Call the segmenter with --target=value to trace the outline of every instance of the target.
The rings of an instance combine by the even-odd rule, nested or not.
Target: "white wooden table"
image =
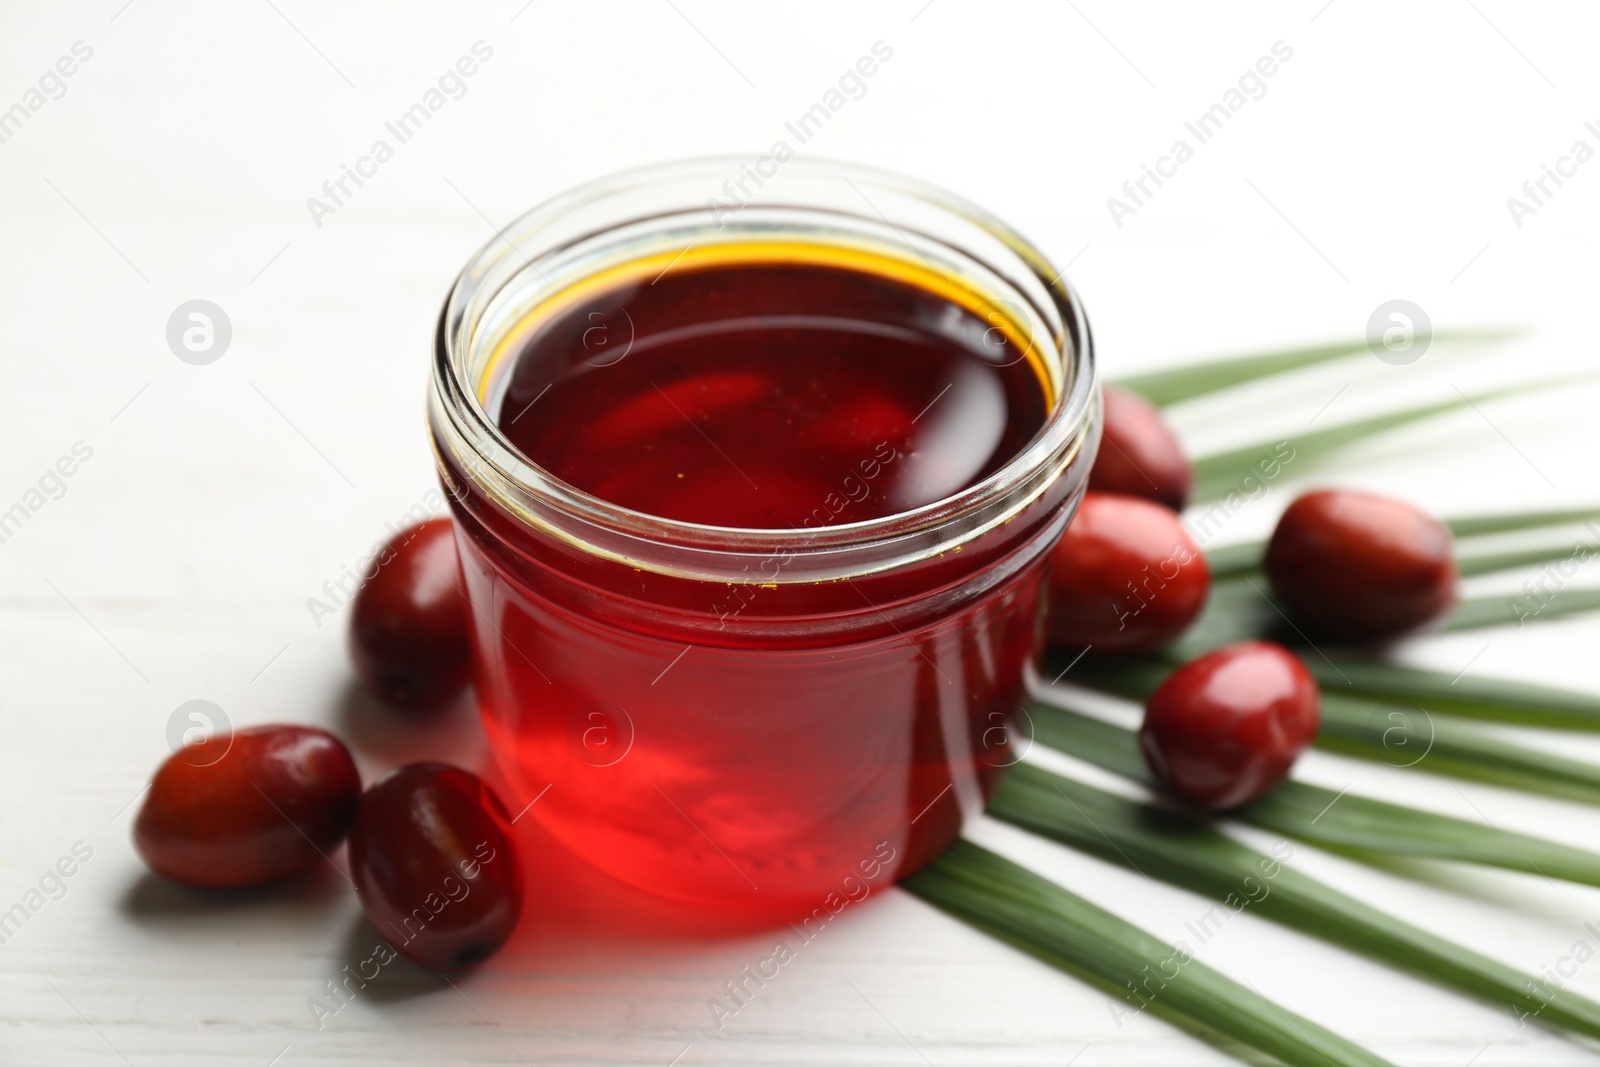
[[[1365,360],[1308,374],[1295,401],[1194,404],[1176,419],[1194,447],[1320,425],[1400,399],[1593,367],[1600,162],[1579,166],[1517,225],[1505,201],[1582,139],[1599,148],[1594,12],[1572,3],[1527,10],[1498,0],[1405,7],[1344,0],[1230,6],[988,3],[948,0],[793,5],[789,10],[698,0],[581,5],[517,0],[471,4],[98,1],[0,7],[0,109],[20,104],[0,145],[0,509],[25,508],[0,545],[0,910],[20,902],[29,916],[0,945],[0,1063],[240,1065],[365,1063],[708,1064],[1204,1064],[1230,1059],[1150,1014],[1117,1022],[1104,996],[890,889],[850,909],[719,1031],[706,1002],[782,933],[707,931],[574,865],[531,826],[524,841],[544,869],[513,945],[454,988],[396,963],[319,1028],[308,1004],[377,940],[340,875],[328,869],[279,891],[203,898],[148,876],[127,841],[133,801],[167,748],[168,717],[184,700],[214,700],[235,725],[281,720],[323,723],[349,739],[368,775],[426,754],[481,765],[485,746],[469,711],[430,727],[400,725],[353,693],[343,655],[344,614],[315,626],[306,606],[433,484],[422,418],[425,363],[437,308],[457,267],[507,219],[581,179],[663,157],[768,147],[879,40],[894,53],[802,150],[893,166],[962,191],[1014,222],[1070,270],[1090,307],[1104,366],[1113,373],[1187,357],[1356,335],[1382,301],[1413,299],[1440,325],[1523,324],[1534,332],[1485,356],[1432,354],[1405,368]],[[1203,948],[1201,958],[1404,1065],[1589,1063],[1592,1050],[1246,914]],[[1375,442],[1347,465],[1342,481],[1406,493],[1439,510],[1562,506],[1600,499],[1594,388],[1571,387]],[[1600,916],[1600,893],[1525,877],[1437,867],[1382,872],[1299,847],[1295,864],[1529,971],[1558,961]],[[1593,688],[1597,622],[1584,620],[1415,641],[1405,656],[1439,668]],[[1303,775],[1593,847],[1595,811],[1313,755]],[[1207,906],[1200,899],[988,822],[972,834],[1172,939]],[[1293,56],[1117,226],[1107,205],[1281,40]],[[232,323],[229,348],[208,366],[180,362],[165,339],[169,315],[195,298],[218,304]],[[362,164],[374,141],[480,41],[492,51],[391,158]],[[1233,519],[1228,538],[1260,534],[1290,496],[1287,484]],[[370,173],[316,219],[307,205],[347,164]],[[1543,735],[1530,740],[1600,757],[1593,741]],[[1570,984],[1600,996],[1600,963],[1587,964]]]

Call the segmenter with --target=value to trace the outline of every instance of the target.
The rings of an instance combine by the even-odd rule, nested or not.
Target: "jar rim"
[[[1047,420],[1029,443],[988,476],[938,501],[872,519],[800,529],[723,527],[672,519],[630,509],[581,490],[540,467],[514,447],[480,400],[481,381],[470,381],[470,355],[495,342],[479,335],[480,320],[491,303],[530,268],[542,277],[541,260],[645,217],[633,214],[564,239],[531,257],[521,249],[570,215],[636,191],[701,175],[713,180],[771,156],[722,155],[651,164],[596,178],[544,201],[502,229],[470,259],[452,285],[438,321],[430,395],[430,420],[441,470],[452,489],[452,464],[515,516],[567,541],[638,566],[681,573],[683,568],[651,558],[650,545],[680,552],[782,555],[788,559],[859,554],[877,547],[897,556],[915,540],[919,557],[942,551],[1009,520],[1044,492],[1083,448],[1097,445],[1091,432],[1100,414],[1092,337],[1077,293],[1038,249],[986,210],[935,185],[887,170],[817,157],[795,158],[781,164],[784,174],[848,182],[872,211],[861,215],[862,224],[885,222],[911,247],[906,232],[875,207],[862,188],[922,205],[979,235],[1011,263],[996,265],[1034,289],[1033,308],[1045,316],[1059,350],[1061,383]],[[629,546],[616,550],[615,537]]]

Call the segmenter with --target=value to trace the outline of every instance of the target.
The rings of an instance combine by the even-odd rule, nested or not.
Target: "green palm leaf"
[[[1192,931],[1245,908],[1495,1003],[1509,1001],[1519,1014],[1600,1039],[1600,1003],[1540,985],[1527,975],[1393,917],[1246,847],[1189,815],[1125,799],[1023,764],[999,788],[990,809],[999,818],[1223,902]],[[903,884],[913,893],[1015,945],[1157,1012],[1295,1064],[1382,1063],[1375,1055],[1279,1007],[1070,892],[964,840]],[[1320,746],[1362,758],[1573,799],[1600,802],[1600,768],[1516,745],[1428,708],[1528,724],[1591,728],[1600,723],[1600,698],[1483,679],[1466,680],[1375,662],[1328,659],[1312,646],[1306,654],[1326,689],[1344,689],[1324,696]],[[1600,885],[1600,855],[1462,820],[1289,781],[1234,816],[1263,828],[1353,854],[1388,853],[1472,862]],[[1243,638],[1261,636],[1307,647],[1311,641],[1270,599],[1259,569],[1262,544],[1219,547],[1208,554],[1216,582],[1204,615],[1182,641],[1152,660],[1084,663],[1074,679],[1143,699],[1180,659]],[[1365,341],[1242,357],[1134,376],[1120,383],[1162,405],[1360,352]],[[1131,731],[1043,705],[1035,709],[1036,737],[1131,778],[1149,783]],[[1340,449],[1385,431],[1486,400],[1555,384],[1547,382],[1419,406],[1305,433],[1293,441],[1295,471],[1314,468]],[[1449,622],[1450,629],[1550,618],[1600,607],[1600,591],[1575,590],[1519,604],[1516,598],[1482,597],[1464,602]],[[1224,498],[1266,462],[1283,462],[1275,440],[1201,457],[1195,463],[1195,498],[1203,504]],[[1570,545],[1459,553],[1463,575],[1484,574],[1561,559]],[[1516,516],[1474,516],[1450,523],[1460,537],[1600,518],[1590,509]]]
[[[1442,628],[1448,632],[1504,625],[1520,625],[1535,621],[1552,621],[1559,618],[1600,609],[1600,588],[1563,589],[1546,600],[1534,595],[1500,595],[1463,599],[1455,608]]]
[[[1600,766],[1519,745],[1446,714],[1434,714],[1420,707],[1339,695],[1323,690],[1321,728],[1315,743],[1318,747],[1399,768],[1407,768],[1583,802],[1600,804]],[[1147,700],[1173,668],[1154,661],[1084,662],[1070,671],[1073,682],[1137,701]]]
[[[1162,659],[1177,663],[1236,641],[1257,638],[1271,639],[1294,645],[1305,645],[1305,638],[1295,630],[1285,614],[1270,598],[1270,583],[1260,573],[1213,581],[1206,603],[1200,615],[1184,634],[1157,654]]]
[[[1580,730],[1600,730],[1600,696],[1504,679],[1448,675],[1444,673],[1381,662],[1340,659],[1331,664],[1314,657],[1306,664],[1325,689],[1400,704],[1416,704],[1434,711],[1517,725]]]
[[[1521,833],[1498,830],[1492,826],[1288,780],[1280,788],[1236,814],[1242,821],[1333,850],[1472,863],[1600,887],[1600,855]]]
[[[959,840],[937,860],[900,883],[901,887],[947,912],[1059,968],[1082,977],[1123,1001],[1129,1015],[1147,1004],[1152,1011],[1243,1044],[1295,1067],[1381,1067],[1389,1062],[1317,1024],[1291,1012],[1083,898],[971,842]]]
[[[1592,1037],[1600,1037],[1600,1005],[1564,989],[1543,998],[1529,991],[1530,976],[1388,914],[1282,863],[1293,853],[1286,841],[1270,855],[1251,849],[1190,816],[1121,797],[1027,764],[1016,766],[991,801],[990,814],[1112,862],[1218,900],[1219,904],[1187,928],[1201,946],[1241,910],[1252,912],[1493,1003],[1513,1005],[1518,1013]]]
[[[1502,514],[1486,514],[1452,518],[1444,520],[1457,537],[1464,537],[1524,530],[1533,528],[1576,524],[1600,520],[1600,509],[1584,508],[1555,511]]]
[[[1204,551],[1212,581],[1261,572],[1267,543],[1264,539],[1231,544],[1214,548],[1207,547]]]
[[[1408,707],[1324,694],[1322,705],[1322,724],[1316,741],[1317,747],[1397,767],[1409,767],[1433,773],[1588,803],[1600,803],[1600,766],[1519,745],[1447,715],[1435,715],[1415,706]]]
[[[1572,542],[1521,549],[1490,552],[1468,548],[1457,553],[1456,560],[1461,577],[1471,577],[1494,573],[1565,559],[1574,554],[1575,547]]]
[[[1156,405],[1167,405],[1218,391],[1258,379],[1352,355],[1371,351],[1365,338],[1350,341],[1211,360],[1136,374],[1113,380],[1113,384],[1140,394]],[[1518,330],[1486,330],[1482,331],[1442,331],[1431,334],[1433,342],[1455,341],[1495,341],[1517,336]]]
[[[1065,680],[1077,685],[1109,693],[1128,700],[1144,703],[1174,669],[1175,664],[1151,659],[1100,659],[1089,657],[1075,660],[1066,650],[1053,646],[1047,649],[1044,662],[1044,673],[1058,681]]]
[[[1481,824],[1288,779],[1260,801],[1229,813],[1241,821],[1337,851],[1390,854],[1480,864],[1600,887],[1600,854]],[[1030,710],[1036,740],[1152,788],[1157,786],[1138,752],[1135,732],[1068,709],[1036,701]]]
[[[1407,408],[1292,436],[1280,436],[1193,459],[1194,475],[1193,506],[1224,499],[1229,493],[1246,491],[1245,478],[1260,478],[1263,464],[1282,463],[1286,466],[1292,464],[1297,473],[1316,467],[1339,449],[1385,431],[1482,402],[1551,387],[1568,378],[1503,388]],[[1285,461],[1279,451],[1285,443],[1294,449],[1292,459]]]
[[[1140,394],[1153,404],[1163,406],[1215,392],[1254,380],[1370,350],[1364,338],[1351,341],[1219,359],[1140,373],[1113,380],[1112,384]]]

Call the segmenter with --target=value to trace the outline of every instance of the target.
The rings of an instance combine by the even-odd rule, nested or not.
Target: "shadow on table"
[[[351,890],[341,871],[324,862],[310,870],[263,885],[239,889],[207,889],[185,886],[145,870],[127,889],[119,902],[120,910],[131,920],[142,923],[187,918],[197,915],[259,910],[264,907],[321,909],[336,903]]]
[[[437,992],[447,984],[444,978],[422,968],[394,952],[389,940],[383,937],[364,915],[359,915],[350,925],[337,958],[345,962],[345,969],[337,978],[347,990],[378,1006],[401,1003],[412,998]]]
[[[488,748],[470,688],[450,706],[433,712],[405,712],[393,710],[370,697],[352,677],[346,681],[333,704],[330,729],[349,745],[363,772],[364,783],[369,785],[384,772],[412,762],[429,761],[445,762],[481,773],[490,761]]]

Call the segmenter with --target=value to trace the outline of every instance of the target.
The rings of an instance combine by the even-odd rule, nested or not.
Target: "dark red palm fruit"
[[[346,836],[362,789],[359,774],[345,745],[330,733],[313,727],[282,725],[251,728],[210,738],[176,752],[159,767],[132,829],[135,849],[151,870],[172,880],[197,887],[230,888],[254,885],[296,873],[321,861]]]
[[[401,955],[426,968],[445,973],[459,972],[487,959],[508,939],[516,924],[523,901],[523,878],[512,836],[511,819],[493,791],[475,774],[440,763],[417,763],[395,770],[378,781],[363,795],[350,833],[349,860],[356,889],[368,918]]]
[[[1314,739],[1320,722],[1320,692],[1316,682],[1300,660],[1283,647],[1264,641],[1245,641],[1208,653],[1175,670],[1149,699],[1138,742],[1147,766],[1164,787],[1204,807],[1220,810],[1236,808],[1260,798],[1282,781],[1303,749]]]
[[[1142,397],[1112,386],[1103,388],[1104,422],[1101,443],[1088,483],[1090,489],[1136,496],[1155,501],[1175,510],[1182,510],[1188,502],[1193,480],[1192,468],[1177,438],[1155,407]]]
[[[1425,625],[1446,613],[1457,600],[1457,573],[1449,528],[1409,503],[1369,493],[1325,489],[1305,494],[1293,502],[1281,518],[1265,551],[1265,569],[1279,595],[1299,618],[1333,637],[1358,642],[1378,642]]]
[[[423,711],[433,710],[450,704],[468,683],[470,656],[466,610],[452,521],[448,517],[429,520],[404,530],[387,543],[374,562],[376,571],[364,582],[354,601],[350,639],[351,655],[359,681],[374,697],[396,708]]]
[[[1130,652],[1154,649],[1175,638],[1194,620],[1205,604],[1210,584],[1209,567],[1202,552],[1173,510],[1137,497],[1089,491],[1068,528],[1053,551],[1048,619],[1051,640],[1070,646],[1091,646],[1101,652]]]

